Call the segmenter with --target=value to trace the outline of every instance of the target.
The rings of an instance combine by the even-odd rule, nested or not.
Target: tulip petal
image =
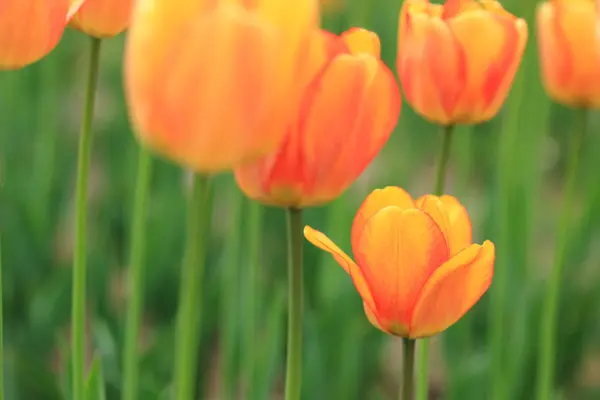
[[[393,131],[400,113],[401,101],[399,91],[392,73],[381,61],[365,53],[357,55],[341,55],[335,58],[323,72],[308,88],[302,103],[299,128],[303,142],[302,148],[305,161],[308,184],[306,188],[311,200],[302,204],[303,206],[320,204],[329,201],[338,196],[351,185],[373,159],[387,141]]]
[[[352,28],[341,35],[342,40],[345,42],[352,54],[367,53],[379,59],[380,57],[380,44],[379,37],[373,32],[360,28]]]
[[[115,36],[127,28],[129,24],[134,0],[86,0],[71,20],[71,27],[79,30],[89,35],[100,38]]]
[[[474,244],[452,258],[434,272],[423,288],[416,303],[411,320],[410,331],[410,338],[427,337],[443,331],[456,322],[474,305],[487,290],[491,283],[495,256],[495,249],[492,242],[487,241],[481,246]]]
[[[443,234],[433,219],[424,212],[417,209],[402,210],[394,205],[381,209],[368,220],[361,236],[355,254],[356,260],[371,291],[376,306],[376,311],[380,324],[390,331],[395,330],[397,326],[407,326],[410,322],[410,316],[419,293],[433,272],[448,259],[448,247]]]
[[[366,223],[373,215],[382,209],[389,206],[395,206],[401,209],[415,208],[415,204],[410,194],[401,188],[394,186],[390,186],[382,189],[377,189],[370,193],[360,206],[354,218],[351,233],[351,241],[354,254],[358,248],[359,240]]]
[[[371,310],[375,310],[376,308],[369,288],[360,269],[353,260],[325,235],[309,226],[305,226],[304,231],[305,238],[311,243],[317,247],[331,254],[332,256],[351,277],[357,290],[365,303]]]
[[[511,84],[523,51],[526,37],[526,26],[524,21],[506,17],[481,9],[460,14],[448,21],[451,29],[466,54],[467,75],[468,79],[465,89],[461,95],[455,110],[456,122],[473,123],[483,121],[484,112],[494,104],[498,109],[506,97],[508,88]],[[525,37],[522,36],[525,31]]]
[[[448,243],[451,255],[454,255],[468,247],[472,242],[472,226],[466,209],[453,196],[445,195],[439,197],[431,195],[424,195],[416,201],[416,205],[424,211],[428,213],[440,227],[445,236]]]

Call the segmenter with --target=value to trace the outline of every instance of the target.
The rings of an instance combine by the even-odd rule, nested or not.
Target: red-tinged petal
[[[423,288],[415,307],[410,326],[410,338],[417,338],[430,336],[445,330],[460,319],[480,298],[487,290],[492,281],[495,252],[493,243],[487,241],[481,246],[474,244],[452,258],[434,272]]]
[[[430,121],[445,125],[451,123],[455,107],[466,81],[465,57],[462,49],[446,23],[439,18],[433,18],[423,12],[402,12],[399,33],[399,45],[397,66],[403,90],[408,102],[417,112]]]
[[[37,61],[48,54],[58,43],[63,33],[66,23],[66,18],[70,4],[69,0],[56,0],[52,1],[40,0],[15,0],[0,2],[0,69],[17,69]]]
[[[410,317],[419,293],[433,272],[448,259],[448,247],[442,232],[434,221],[423,211],[416,209],[403,210],[394,206],[381,209],[367,221],[355,253],[356,260],[371,291],[376,307],[376,311],[379,323],[389,331],[398,326],[407,326],[410,322]]]
[[[479,4],[473,0],[447,0],[444,4],[443,9],[443,13],[442,18],[447,19],[454,17],[461,12],[462,12],[468,7],[472,7],[474,6],[479,7]]]
[[[469,246],[472,242],[472,226],[466,209],[460,204],[456,198],[446,195],[439,197],[432,195],[424,195],[416,201],[417,206],[429,214],[440,227],[445,236],[448,243],[451,255],[455,255]]]
[[[71,21],[71,26],[76,29],[80,30],[89,35],[100,38],[114,36],[125,30],[129,24],[134,0],[85,0]]]
[[[220,7],[213,12],[202,14],[180,31],[180,36],[167,45],[158,66],[150,64],[155,60],[142,53],[138,43],[130,43],[131,53],[126,63],[126,75],[134,119],[138,124],[141,137],[163,153],[197,171],[210,172],[224,170],[272,150],[284,133],[262,129],[276,101],[278,88],[272,77],[279,74],[277,56],[279,42],[270,29],[256,15],[234,6]],[[152,47],[146,47],[144,51],[152,53]],[[141,80],[152,77],[154,82]],[[159,85],[156,79],[162,79]]]
[[[306,163],[307,181],[307,198],[303,205],[315,205],[330,201],[337,197],[353,183],[378,153],[391,135],[399,117],[401,102],[399,91],[392,73],[380,61],[365,53],[356,56],[342,55],[335,58],[318,80],[314,81],[307,93],[301,113],[299,130],[303,143],[302,148]]]
[[[449,25],[457,40],[465,52],[468,80],[454,111],[454,122],[470,123],[481,122],[485,111],[489,108],[491,103],[499,97],[503,100],[507,94],[498,92],[501,86],[507,90],[509,85],[503,83],[510,66],[514,65],[514,59],[522,57],[519,53],[520,33],[513,19],[509,18],[481,9],[460,14],[448,21]],[[508,77],[510,82],[513,77]],[[472,32],[477,32],[476,36]]]
[[[377,189],[370,193],[360,206],[354,218],[352,227],[351,236],[352,249],[355,255],[358,248],[359,240],[366,223],[372,216],[385,207],[394,206],[400,209],[405,209],[414,208],[415,204],[410,194],[401,188],[395,186],[392,186],[381,189]]]
[[[341,37],[348,47],[352,55],[353,54],[367,53],[379,59],[380,57],[380,44],[379,37],[373,32],[360,28],[351,28],[351,29],[343,33]]]
[[[308,226],[305,226],[304,231],[305,238],[311,243],[317,247],[331,254],[332,256],[351,277],[357,290],[362,298],[367,308],[368,307],[372,310],[376,309],[370,289],[360,269],[353,260],[327,237],[322,233]]]
[[[382,327],[378,320],[377,315],[369,308],[365,302],[363,302],[364,311],[367,318],[370,323],[376,328],[385,333],[394,335],[404,337],[408,336],[408,326],[404,326],[399,324],[396,324],[393,331],[387,330],[386,328]]]

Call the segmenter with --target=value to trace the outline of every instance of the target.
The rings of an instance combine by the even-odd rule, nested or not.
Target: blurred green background
[[[530,22],[530,43],[504,111],[489,124],[457,128],[446,191],[460,198],[471,214],[476,240],[493,239],[498,249],[493,287],[463,320],[432,341],[431,399],[483,400],[491,396],[493,374],[499,374],[504,399],[532,399],[537,358],[539,318],[545,279],[553,258],[556,217],[559,211],[566,145],[571,133],[574,111],[549,102],[541,87],[533,26],[535,0],[503,1],[505,8]],[[21,71],[0,73],[0,215],[4,282],[6,399],[65,399],[68,395],[69,330],[75,163],[87,60],[87,38],[70,30],[50,57]],[[273,399],[282,398],[286,320],[286,252],[283,210],[265,207],[261,240],[261,264],[255,281],[248,264],[250,240],[244,229],[251,210],[227,174],[215,178],[211,245],[202,299],[202,343],[199,352],[198,397],[204,399]],[[89,199],[88,291],[89,353],[101,356],[108,399],[120,399],[126,263],[138,149],[128,122],[123,95],[121,66],[124,35],[103,43],[94,132],[95,136]],[[370,327],[349,277],[328,257],[307,244],[305,248],[305,328],[303,399],[396,399],[401,365],[401,342]],[[600,399],[600,156],[599,118],[592,114],[585,152],[560,301],[556,399]],[[144,316],[140,399],[168,399],[173,360],[173,335],[183,244],[187,174],[164,160],[155,160],[148,212]],[[396,133],[376,160],[346,194],[327,207],[307,210],[305,222],[325,232],[348,252],[351,220],[363,197],[377,186],[400,185],[416,196],[432,191],[440,131],[420,118],[405,103]],[[346,0],[346,7],[323,18],[325,27],[337,33],[357,24],[380,34],[384,62],[394,68],[399,0]],[[255,334],[247,332],[253,305],[257,321]],[[253,281],[259,286],[255,303],[249,302]],[[492,352],[491,339],[503,345]]]

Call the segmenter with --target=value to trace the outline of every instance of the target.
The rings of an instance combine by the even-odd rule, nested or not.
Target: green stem
[[[540,329],[540,350],[538,360],[537,400],[547,400],[551,398],[553,387],[556,351],[556,332],[557,316],[562,272],[564,265],[569,236],[569,226],[573,217],[572,213],[577,192],[577,178],[580,161],[580,155],[587,128],[588,110],[582,109],[578,119],[577,131],[572,135],[569,156],[567,163],[562,210],[559,218],[558,235],[555,247],[554,263],[552,268],[547,290]]]
[[[194,181],[188,205],[187,218],[187,232],[184,262],[182,270],[179,294],[179,304],[175,348],[175,387],[177,400],[193,400],[194,396],[200,326],[200,306],[203,273],[204,271],[211,212],[210,207],[210,185],[208,176],[196,175]]]
[[[226,399],[235,397],[232,393],[235,389],[236,372],[235,367],[236,345],[237,347],[236,332],[239,315],[238,311],[239,291],[239,267],[240,259],[242,212],[244,204],[244,198],[236,184],[229,185],[232,190],[228,209],[231,220],[229,235],[224,250],[225,255],[224,264],[220,270],[221,286],[220,294],[221,298],[220,305],[221,310],[220,317],[220,339],[219,343],[220,369],[220,384],[219,397]]]
[[[86,215],[88,176],[90,163],[92,139],[92,126],[98,73],[101,39],[91,38],[89,68],[84,109],[78,151],[76,201],[76,219],[72,291],[72,395],[74,399],[83,399],[85,394],[85,313],[86,281]]]
[[[428,375],[429,345],[429,339],[422,339],[419,344],[416,355],[417,363],[417,373],[416,400],[424,400],[428,399],[428,386],[429,388]],[[453,130],[453,126],[449,125],[442,128],[442,145],[439,157],[436,178],[435,193],[438,197],[445,193],[445,182],[446,172],[450,154]]]
[[[451,147],[453,130],[453,126],[449,125],[442,128],[442,145],[439,156],[437,169],[435,189],[435,194],[438,196],[444,195],[446,174],[447,165],[449,160]]]
[[[288,302],[289,302],[287,354],[287,365],[285,395],[285,400],[300,400],[302,358],[302,304],[303,300],[302,275],[302,252],[303,238],[302,209],[289,208],[287,213],[288,229],[288,287],[289,293]]]
[[[144,260],[146,227],[145,223],[147,202],[151,177],[152,162],[151,157],[147,149],[141,145],[139,149],[138,168],[137,173],[130,242],[128,288],[128,300],[126,318],[124,357],[123,361],[124,367],[124,400],[134,400],[138,398],[137,392],[138,372],[138,344],[142,311],[144,283]]]
[[[246,339],[243,359],[244,369],[245,389],[247,398],[255,398],[254,393],[254,380],[256,361],[255,343],[256,331],[256,308],[258,292],[257,288],[258,282],[258,272],[260,267],[262,238],[262,213],[263,209],[261,204],[253,201],[250,206],[246,237],[248,242],[248,266],[246,283],[245,322],[246,327],[245,331]]]
[[[403,359],[404,357],[403,366],[403,374],[402,389],[401,393],[400,400],[413,400],[413,380],[414,370],[415,352],[416,340],[410,339],[403,339]]]

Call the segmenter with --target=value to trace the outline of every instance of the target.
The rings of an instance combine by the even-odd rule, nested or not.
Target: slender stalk
[[[302,350],[302,311],[303,293],[302,282],[303,278],[302,269],[302,250],[303,240],[302,209],[289,208],[287,213],[288,233],[288,288],[289,292],[288,299],[288,330],[287,353],[287,365],[285,395],[285,400],[299,400],[301,388]]]
[[[88,177],[91,153],[92,137],[92,127],[100,54],[100,39],[91,38],[89,68],[83,117],[79,142],[77,167],[76,210],[75,245],[74,251],[72,293],[72,395],[74,399],[83,399],[85,395],[85,310],[86,284],[86,214]]]
[[[400,400],[413,400],[413,380],[414,370],[415,352],[416,340],[410,339],[403,339],[403,375],[402,388],[400,396]]]
[[[206,253],[211,212],[210,207],[210,186],[208,177],[200,175],[195,175],[188,206],[186,247],[179,292],[179,307],[177,319],[177,327],[175,347],[175,387],[177,400],[193,400],[197,365],[197,349],[199,344],[200,312],[199,307]]]
[[[416,400],[428,400],[428,386],[429,388],[428,375],[429,347],[429,339],[421,339],[416,353],[417,365],[417,373]],[[446,126],[442,128],[443,139],[442,137],[442,145],[438,161],[435,189],[435,193],[438,197],[443,194],[445,189],[445,181],[447,165],[449,160],[452,138],[453,126]]]
[[[231,191],[231,195],[228,209],[231,220],[228,239],[224,251],[225,255],[224,264],[220,270],[221,286],[220,294],[221,299],[219,355],[220,359],[220,384],[219,397],[226,399],[235,398],[234,393],[236,389],[236,350],[237,345],[236,332],[239,316],[238,312],[239,296],[240,290],[239,269],[241,246],[241,235],[242,211],[244,204],[244,198],[236,184],[229,184]]]
[[[577,130],[573,135],[571,139],[569,158],[568,157],[564,189],[564,198],[561,213],[559,217],[558,235],[555,247],[554,263],[551,272],[546,295],[540,328],[540,350],[538,360],[537,400],[547,400],[551,398],[553,386],[556,354],[556,331],[557,317],[562,271],[564,267],[565,259],[569,236],[569,226],[572,218],[577,186],[577,178],[580,161],[580,155],[587,129],[588,110],[584,109],[579,111]]]
[[[147,202],[151,177],[152,162],[151,157],[147,149],[141,145],[139,149],[138,168],[137,173],[130,242],[129,267],[127,282],[128,286],[128,301],[127,305],[124,352],[124,389],[123,400],[134,400],[138,398],[137,392],[138,378],[138,343],[140,328],[143,303],[144,277],[145,266],[144,259],[146,236],[146,227],[145,223]]]
[[[256,321],[258,273],[260,266],[262,238],[262,217],[263,209],[261,204],[257,202],[251,202],[248,221],[246,239],[248,243],[248,253],[247,258],[248,262],[247,271],[248,275],[245,281],[246,286],[245,317],[245,337],[246,341],[244,346],[243,361],[244,374],[246,398],[255,398],[254,393],[254,383],[256,362],[255,339],[257,326]]]

